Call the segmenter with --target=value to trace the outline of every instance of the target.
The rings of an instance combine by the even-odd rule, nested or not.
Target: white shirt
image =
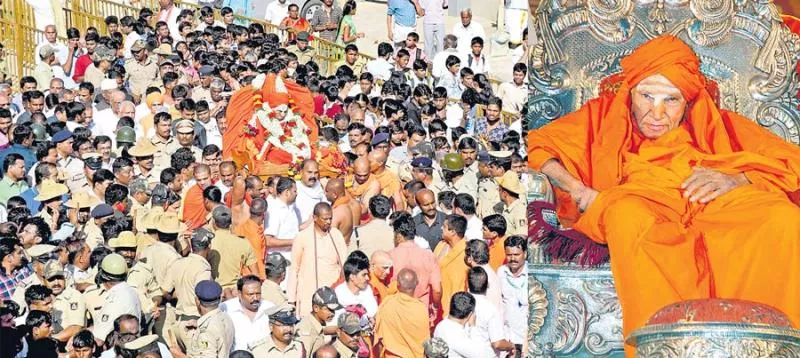
[[[111,137],[113,142],[116,138],[115,132],[120,118],[115,114],[111,108],[109,108],[96,112],[93,117],[94,125],[92,129],[92,134],[96,137],[102,135]]]
[[[177,21],[179,15],[182,9],[177,6],[173,4],[172,9],[165,11],[160,9],[156,15],[158,17],[158,21],[163,21],[167,23],[168,28],[170,32],[170,36],[174,39],[180,38],[180,34]]]
[[[300,218],[300,214],[297,208],[294,204],[286,205],[282,200],[276,199],[268,204],[268,214],[265,227],[265,235],[269,235],[273,236],[277,239],[284,240],[293,240],[299,232]],[[287,259],[291,259],[291,246],[287,247],[270,249],[273,251],[280,252]]]
[[[301,223],[306,221],[311,217],[315,205],[321,202],[325,202],[326,200],[325,193],[318,179],[313,187],[308,187],[301,181],[296,181],[297,192],[297,196],[295,201],[295,205],[299,211]]]
[[[222,180],[220,180],[214,185],[218,188],[219,188],[222,193],[222,196],[225,197],[225,195],[232,189],[230,188],[224,184]]]
[[[279,0],[275,0],[268,5],[266,9],[265,20],[269,22],[273,25],[278,26],[288,15],[288,8],[290,4],[286,0],[282,5]]]
[[[483,225],[482,220],[477,217],[477,215],[472,215],[472,217],[467,220],[467,226],[465,234],[465,239],[470,240],[474,239],[483,240]]]
[[[51,5],[51,1],[39,0],[25,0],[26,3],[32,8],[33,12],[33,16],[35,24],[37,30],[44,31],[47,25],[55,25],[55,17],[54,10]],[[38,57],[38,48],[35,53],[35,57]]]
[[[379,58],[374,60],[369,61],[366,66],[367,72],[371,73],[375,77],[376,81],[378,79],[385,81],[387,81],[390,79],[392,70],[396,67],[391,63],[383,58]]]
[[[106,337],[113,329],[113,322],[119,317],[124,314],[129,314],[141,319],[141,305],[137,290],[126,282],[121,282],[112,287],[105,296],[103,307],[94,323],[93,331],[95,338]]]
[[[199,120],[195,122],[199,123],[206,131],[206,144],[208,145],[213,144],[222,149],[223,147],[222,141],[223,137],[218,127],[217,122],[213,117],[206,123]]]
[[[449,349],[448,358],[486,358],[486,352],[481,342],[471,338],[468,329],[459,323],[449,318],[444,318],[436,327],[433,336],[443,339],[446,343]]]
[[[529,311],[528,290],[528,275],[527,266],[523,266],[522,270],[519,276],[514,276],[505,264],[496,270],[501,290],[502,299],[504,307],[504,331],[510,342],[516,344],[523,344],[526,338],[525,333],[527,328]]]
[[[378,309],[378,305],[370,285],[369,284],[362,290],[355,294],[352,292],[346,283],[342,283],[334,289],[337,299],[342,306],[361,304],[366,310],[367,316],[371,318],[374,317]],[[344,310],[342,309],[337,312],[334,322],[337,322],[338,317]]]
[[[498,313],[503,314],[503,307],[502,300],[501,289],[498,278],[496,273],[489,264],[485,264],[480,266],[487,274],[487,291],[485,295],[489,302],[493,304],[496,309]]]
[[[273,307],[274,303],[264,300],[262,300],[257,312],[252,321],[244,312],[238,297],[223,302],[220,306],[220,310],[226,313],[233,323],[234,329],[234,343],[233,350],[248,350],[248,345],[269,336],[270,334],[269,317],[266,313],[267,309]]]
[[[437,79],[443,75],[447,71],[446,61],[449,56],[454,56],[458,57],[461,61],[461,66],[464,67],[466,66],[466,58],[462,52],[457,49],[453,48],[454,49],[447,49],[443,51],[436,54],[433,59],[432,64],[432,73],[433,77]]]
[[[67,62],[68,50],[65,44],[57,41],[56,43],[50,43],[45,40],[37,45],[35,49],[34,56],[36,66],[41,62],[41,58],[39,55],[39,51],[45,44],[49,44],[52,47],[58,51],[55,54],[60,66]],[[49,88],[49,83],[44,85]]]
[[[483,26],[475,21],[471,21],[470,25],[466,27],[459,21],[454,25],[452,34],[457,37],[457,49],[462,52],[468,53],[471,52],[471,42],[474,37],[481,37],[484,41],[484,48],[488,47],[488,41]],[[462,67],[466,67],[466,64],[462,62]]]
[[[468,67],[473,70],[474,74],[483,74],[491,72],[491,68],[488,57],[482,50],[481,54],[477,58],[470,49],[466,55],[466,61],[462,63],[462,67]]]
[[[524,82],[519,86],[513,82],[505,82],[500,85],[497,92],[497,96],[503,100],[503,110],[514,113],[519,113],[527,103],[528,98],[528,85]]]
[[[128,34],[127,34],[124,40],[124,46],[123,44],[124,52],[124,57],[127,59],[133,58],[133,56],[131,52],[131,49],[133,45],[136,41],[141,39],[141,37],[137,32],[133,31],[132,31]]]
[[[476,300],[475,312],[476,318],[475,326],[471,328],[471,337],[476,341],[480,343],[484,352],[483,357],[497,357],[497,352],[492,348],[491,343],[505,339],[503,328],[503,321],[502,317],[491,302],[483,295],[479,295],[473,294]]]

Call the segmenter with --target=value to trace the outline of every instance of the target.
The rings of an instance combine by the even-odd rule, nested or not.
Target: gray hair
[[[142,178],[138,178],[133,180],[132,180],[128,187],[131,195],[134,195],[140,193],[147,193],[148,191],[148,185],[146,179]]]
[[[458,40],[456,36],[452,34],[449,34],[444,37],[443,41],[443,45],[444,49],[449,49],[453,48],[453,49],[457,48]]]
[[[462,9],[460,12],[461,14],[466,13],[470,15],[471,17],[472,13],[471,8],[467,8],[469,7]]]
[[[225,85],[224,81],[220,78],[218,77],[214,77],[211,82],[210,85],[210,87],[217,89],[223,89]]]

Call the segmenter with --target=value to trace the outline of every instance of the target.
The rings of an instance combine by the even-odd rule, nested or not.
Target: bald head
[[[113,90],[110,94],[110,98],[115,102],[121,102],[125,101],[126,96],[125,93],[119,90]]]
[[[336,179],[331,179],[327,184],[325,190],[332,193],[337,194],[337,196],[342,196],[340,195],[344,194],[345,188],[344,182],[343,180],[339,178],[334,178]]]
[[[387,160],[387,156],[385,152],[380,150],[374,150],[369,153],[368,157],[371,162],[376,163],[381,166],[385,165]]]
[[[340,356],[336,349],[332,345],[328,344],[321,347],[314,353],[313,357],[316,358],[339,358]]]
[[[386,251],[381,250],[377,250],[372,253],[372,254],[370,258],[370,262],[376,264],[376,265],[381,266],[391,261],[391,257],[390,256]]]
[[[354,170],[354,171],[357,175],[359,174],[368,173],[370,169],[370,160],[366,157],[362,157],[357,159],[356,159],[353,166]]]
[[[220,170],[224,170],[222,169],[234,171],[236,170],[236,166],[234,162],[232,161],[224,161],[220,163]]]
[[[435,194],[429,189],[421,189],[417,191],[415,195],[415,199],[417,203],[426,203],[428,202],[435,201]]]
[[[196,164],[194,171],[195,177],[196,179],[199,174],[210,174],[210,168],[208,165],[204,164]]]
[[[418,284],[418,279],[416,273],[412,270],[407,268],[403,268],[398,274],[397,283],[398,281],[398,290],[403,293],[413,295],[414,292]]]
[[[257,198],[252,200],[250,207],[250,212],[251,216],[256,217],[260,217],[264,215],[266,213],[267,209],[267,204],[266,200],[259,198]]]

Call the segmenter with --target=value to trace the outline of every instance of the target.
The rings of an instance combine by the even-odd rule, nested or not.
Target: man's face
[[[220,176],[224,185],[230,188],[233,186],[233,182],[235,177],[235,171],[233,166],[229,165],[224,165],[226,166],[220,166]]]
[[[118,183],[126,186],[129,185],[133,175],[133,168],[130,166],[126,166],[122,168],[121,168],[119,172],[115,175]]]
[[[366,268],[353,275],[351,275],[350,279],[353,284],[361,290],[362,290],[367,287],[369,279],[369,272]]]
[[[388,155],[390,151],[390,146],[388,142],[382,142],[373,147],[375,150],[379,150],[383,151],[388,157]]]
[[[420,198],[417,198],[417,204],[421,210],[423,214],[429,218],[432,218],[436,216],[437,212],[436,204],[433,195],[424,195]]]
[[[48,42],[53,43],[55,43],[57,38],[57,32],[55,27],[53,26],[47,26],[45,29],[45,36]]]
[[[303,50],[305,50],[308,46],[308,41],[305,41],[297,40],[296,44],[297,44],[298,49],[302,51]]]
[[[489,122],[493,122],[498,121],[500,120],[501,108],[496,104],[489,104],[486,108],[485,112],[486,118]]]
[[[343,344],[349,348],[354,351],[358,349],[358,344],[359,342],[356,335],[351,336],[339,328],[337,337],[342,343]]]
[[[243,308],[251,312],[257,312],[260,306],[261,300],[261,284],[257,282],[251,282],[244,285],[239,295],[239,299],[241,304]]]
[[[372,91],[373,85],[371,81],[363,79],[365,80],[359,80],[359,85],[362,93],[366,95],[369,95]]]
[[[513,81],[517,86],[522,85],[523,82],[525,78],[525,72],[523,72],[515,71],[513,74]]]
[[[112,34],[119,31],[119,24],[112,23],[107,25],[108,34]]]
[[[332,222],[332,210],[324,210],[318,215],[314,215],[315,226],[320,230],[327,233],[330,230]]]
[[[25,164],[24,160],[18,159],[9,167],[7,172],[11,178],[17,180],[25,178]]]
[[[38,84],[30,82],[27,82],[23,85],[22,92],[26,92],[36,90]]]
[[[93,40],[86,41],[86,44],[85,44],[87,51],[88,54],[93,54],[96,48],[97,44],[97,42]]]
[[[232,13],[230,13],[223,16],[223,22],[227,24],[229,24],[233,23],[234,19],[234,14]]]
[[[94,349],[90,347],[83,347],[79,348],[73,347],[72,351],[71,352],[71,358],[89,358],[93,357]]]
[[[477,152],[475,149],[471,148],[466,148],[459,151],[463,159],[465,167],[469,167],[470,166],[476,161],[477,157]]]
[[[354,129],[350,131],[349,130],[348,135],[349,143],[351,147],[352,148],[353,148],[362,142],[362,134],[360,130],[358,129]]]
[[[405,68],[407,65],[409,61],[410,57],[408,56],[398,56],[397,60],[397,64],[398,68]]]
[[[400,146],[406,139],[406,132],[402,131],[393,131],[391,134],[390,140],[394,146]]]
[[[119,329],[119,333],[121,333],[138,334],[140,330],[138,321],[134,319],[128,319],[120,321]]]
[[[32,310],[38,310],[46,312],[52,312],[53,297],[52,295],[48,297],[47,297],[43,300],[36,300],[32,301],[29,308]]]
[[[216,120],[217,122],[217,126],[221,134],[225,133],[228,127],[227,124],[228,124],[227,119],[223,116],[218,116]]]
[[[209,172],[207,171],[195,171],[194,176],[195,180],[197,184],[200,188],[205,189],[209,186],[211,185],[211,177]]]
[[[334,317],[334,312],[326,306],[320,306],[314,305],[312,308],[314,313],[316,314],[318,318],[322,320],[324,322],[331,322]]]
[[[473,55],[480,55],[482,50],[483,46],[478,43],[474,43],[476,44],[472,44],[471,47]]]
[[[436,98],[436,96],[433,100],[433,104],[436,109],[440,111],[444,109],[447,103],[447,98]]]
[[[474,81],[474,75],[467,75],[462,77],[462,83],[465,87],[470,88],[476,88]]]
[[[93,152],[94,150],[92,143],[88,142],[83,142],[78,148],[78,156],[81,157],[85,154]]]
[[[51,289],[54,295],[56,296],[60,295],[63,291],[65,287],[66,283],[64,276],[55,276],[45,281],[47,287]]]
[[[224,89],[220,88],[211,87],[210,90],[210,94],[212,101],[216,102],[220,102],[223,99],[221,95]]]
[[[248,189],[248,195],[249,193],[252,198],[265,198],[265,193],[263,181],[257,180],[251,189]]]
[[[294,336],[294,325],[285,325],[275,321],[271,321],[270,324],[271,334],[272,338],[277,340],[285,344],[289,344],[292,340]]]
[[[175,177],[175,178],[169,185],[170,189],[175,192],[178,193],[182,192],[183,186],[183,181],[182,177],[179,175]]]
[[[655,139],[665,134],[679,125],[683,119],[687,104],[685,99],[678,88],[662,75],[653,75],[642,80],[631,92],[633,115],[639,130],[647,139]]]
[[[72,145],[74,141],[72,138],[70,138],[56,145],[59,152],[63,153],[65,155],[69,155],[73,153],[74,151]]]
[[[319,169],[317,163],[308,163],[302,170],[301,175],[301,179],[302,183],[308,187],[312,187],[318,182],[319,176]]]
[[[366,166],[362,167],[355,167],[354,170],[354,178],[356,182],[360,184],[364,184],[369,179],[370,173],[370,168]]]
[[[513,272],[518,272],[522,267],[525,263],[527,259],[527,252],[523,251],[523,249],[516,247],[506,247],[505,252],[508,268]]]
[[[111,142],[109,141],[107,142],[98,143],[98,144],[96,149],[98,154],[100,154],[103,158],[104,159],[109,159],[111,154]]]
[[[346,59],[347,63],[352,65],[356,63],[358,52],[356,51],[348,51],[346,54]]]
[[[56,94],[60,94],[64,89],[64,84],[60,81],[51,81],[49,89],[50,93]]]
[[[145,157],[137,157],[137,164],[141,167],[147,170],[152,170],[154,166],[154,156],[149,156]]]
[[[58,156],[56,148],[52,148],[48,150],[48,155],[40,161],[45,162],[56,164]]]
[[[421,142],[425,140],[425,137],[422,135],[414,133],[409,139],[407,144],[409,148],[415,146]]]
[[[464,27],[466,27],[470,25],[472,18],[472,14],[464,12],[463,11],[460,15],[461,22]]]
[[[82,88],[78,90],[78,94],[81,101],[85,103],[91,103],[91,95],[89,91],[89,90]]]
[[[171,124],[167,121],[160,121],[156,126],[156,132],[159,137],[166,138],[170,138],[171,130]]]
[[[384,280],[391,273],[392,265],[390,262],[380,262],[380,264],[372,262],[371,265],[371,270],[374,275],[381,280]]]
[[[30,112],[33,113],[42,113],[44,108],[44,97],[40,97],[42,98],[31,99],[29,103]]]

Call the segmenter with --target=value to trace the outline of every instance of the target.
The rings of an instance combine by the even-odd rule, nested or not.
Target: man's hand
[[[719,172],[715,170],[702,167],[695,167],[693,172],[683,183],[680,188],[684,190],[683,197],[688,198],[690,202],[698,202],[703,204],[707,203],[728,192],[740,186],[749,184],[748,180],[744,174],[730,175]]]
[[[424,17],[425,15],[425,10],[423,8],[419,7],[418,6],[416,14],[420,17]]]
[[[574,199],[580,210],[582,212],[586,211],[589,206],[593,203],[599,193],[595,190],[582,184],[579,188],[570,193],[573,199]]]

